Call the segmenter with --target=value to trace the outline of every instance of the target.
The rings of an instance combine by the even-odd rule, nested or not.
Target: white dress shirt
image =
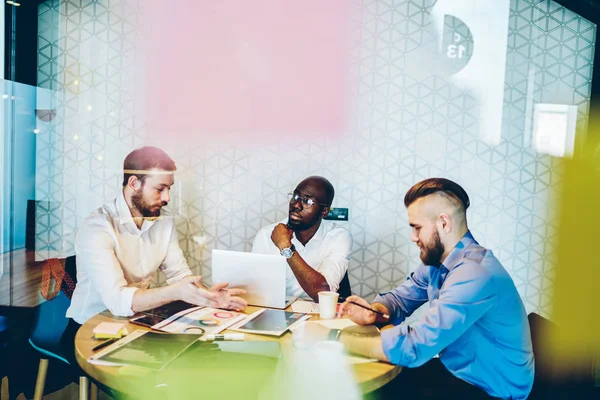
[[[138,229],[133,220],[127,204],[122,194],[113,201],[96,210],[86,219],[78,230],[75,242],[75,250],[77,266],[77,284],[73,294],[72,301],[66,315],[81,324],[96,314],[106,309],[116,316],[133,316],[132,303],[134,293],[140,288],[147,289],[159,268],[165,274],[168,284],[172,284],[192,274],[178,242],[177,230],[173,219],[162,210],[160,219],[152,221],[144,220],[142,228]]]
[[[318,272],[323,275],[331,291],[337,291],[340,283],[348,269],[348,263],[352,245],[352,237],[348,231],[327,220],[322,220],[317,231],[304,247],[296,238],[294,233],[292,237],[292,242],[296,250],[306,263]],[[280,254],[280,251],[271,240],[271,235],[278,222],[262,228],[257,234],[253,243],[252,252],[264,254]],[[288,264],[286,275],[287,276],[286,291],[287,296],[310,298],[300,285]],[[280,222],[286,224],[287,218]]]

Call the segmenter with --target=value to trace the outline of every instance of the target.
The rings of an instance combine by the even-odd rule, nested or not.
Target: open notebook
[[[205,333],[210,334],[216,334],[228,328],[246,317],[246,315],[238,312],[207,307],[194,306],[181,302],[175,302],[157,309],[151,310],[131,319],[132,323],[150,327],[155,330],[172,333],[199,334]]]
[[[111,366],[135,366],[159,371],[163,371],[171,366],[180,372],[182,368],[190,371],[194,370],[205,374],[211,371],[214,373],[219,371],[219,367],[232,371],[236,365],[241,369],[247,368],[248,363],[254,363],[253,368],[259,367],[265,361],[271,369],[280,357],[280,347],[278,342],[220,342],[208,343],[199,341],[200,335],[158,333],[150,331],[136,330],[131,334],[90,357],[88,360],[91,364]]]

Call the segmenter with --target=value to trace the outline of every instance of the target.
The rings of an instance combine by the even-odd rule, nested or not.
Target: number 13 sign
[[[501,140],[501,127],[509,20],[510,0],[481,1],[475,0],[438,0],[432,10],[432,14],[438,33],[440,53],[451,66],[452,73],[450,80],[456,85],[472,92],[478,98],[480,106],[479,126],[481,139],[490,145],[498,145]]]
[[[461,59],[463,58],[466,51],[466,47],[462,44],[452,44],[451,44],[447,46],[447,54],[446,52],[447,57],[452,58],[457,58]],[[461,43],[459,42],[463,39],[462,38],[458,33],[454,33],[454,41],[457,43]]]

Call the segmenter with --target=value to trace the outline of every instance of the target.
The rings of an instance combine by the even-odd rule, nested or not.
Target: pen
[[[349,301],[349,303],[360,307],[364,309],[368,310],[381,316],[384,318],[388,319],[390,318],[388,314],[385,314],[379,311],[373,309],[373,308],[362,305],[353,301]],[[345,298],[341,298],[340,301],[344,301],[346,300]]]
[[[104,348],[111,344],[115,342],[120,339],[115,338],[111,338],[111,339],[106,340],[103,342],[92,348],[92,352],[93,350],[94,352]]]
[[[243,341],[245,335],[242,333],[228,333],[224,334],[209,334],[205,335],[205,340],[210,341]]]

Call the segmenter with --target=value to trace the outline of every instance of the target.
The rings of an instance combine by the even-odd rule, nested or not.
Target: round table
[[[96,365],[88,363],[87,359],[95,353],[91,349],[101,342],[93,338],[93,329],[102,322],[119,322],[125,324],[129,332],[140,329],[145,330],[149,329],[139,325],[132,324],[125,318],[116,317],[105,311],[88,320],[77,332],[75,340],[75,349],[77,361],[82,369],[94,380],[100,384],[111,388],[119,392],[127,394],[131,383],[131,379],[135,379],[136,375],[123,380],[122,367]],[[364,394],[374,391],[389,382],[399,374],[402,368],[397,366],[382,362],[368,362],[370,363],[353,364],[352,368],[355,379],[359,386],[362,393]],[[293,347],[291,334],[288,332],[280,337],[246,334],[245,341],[279,341],[282,348]],[[250,306],[244,312],[249,314],[261,308]],[[319,315],[314,315],[310,320],[317,320]]]

